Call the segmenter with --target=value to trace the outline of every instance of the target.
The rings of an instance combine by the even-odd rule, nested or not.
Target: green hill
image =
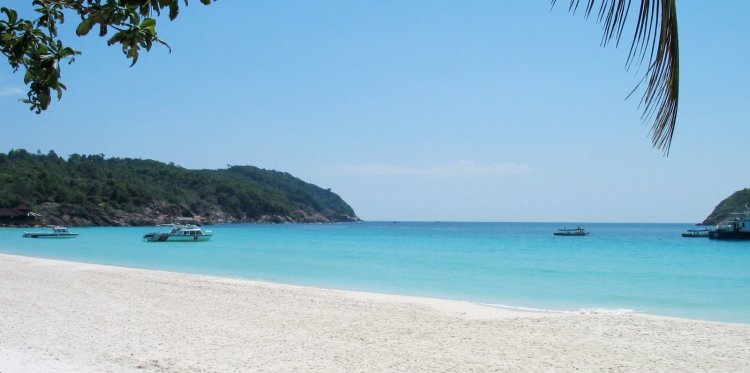
[[[179,217],[191,217],[208,224],[228,222],[335,222],[359,220],[350,206],[334,193],[303,181],[287,173],[262,169],[251,166],[234,166],[218,170],[189,170],[173,164],[167,164],[151,160],[107,158],[102,155],[72,155],[66,160],[51,151],[47,154],[32,154],[24,150],[12,150],[6,154],[0,153],[0,209],[6,212],[6,221],[13,211],[31,211],[43,215],[22,224],[62,224],[78,226],[97,225],[150,225],[170,222]]]
[[[715,225],[728,218],[731,213],[743,213],[747,212],[750,205],[750,189],[747,188],[736,192],[722,201],[715,207],[713,212],[701,223],[705,225]]]

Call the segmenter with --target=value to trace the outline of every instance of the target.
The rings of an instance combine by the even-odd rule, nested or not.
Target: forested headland
[[[748,213],[748,209],[750,208],[750,189],[745,188],[734,193],[720,202],[711,213],[701,224],[706,225],[715,225],[733,216],[733,214],[741,214]]]
[[[191,218],[205,224],[241,222],[263,222],[274,223],[297,222],[339,222],[359,220],[351,207],[333,192],[303,181],[287,173],[250,166],[229,166],[225,169],[209,170],[190,170],[171,163],[167,164],[152,160],[124,158],[107,158],[103,155],[88,155],[72,154],[66,159],[53,152],[33,154],[25,150],[12,150],[5,154],[0,152],[0,225],[29,225],[62,224],[73,226],[138,226],[171,223],[178,218]]]

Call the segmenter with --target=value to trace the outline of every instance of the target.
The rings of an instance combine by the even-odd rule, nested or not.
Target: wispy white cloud
[[[525,174],[531,172],[530,167],[526,164],[510,162],[481,164],[473,161],[460,160],[455,162],[417,166],[378,164],[364,165],[357,165],[337,167],[336,171],[353,175],[366,176],[492,176]]]
[[[23,88],[15,86],[10,86],[12,87],[1,87],[0,90],[0,96],[11,96],[24,94],[25,92]]]

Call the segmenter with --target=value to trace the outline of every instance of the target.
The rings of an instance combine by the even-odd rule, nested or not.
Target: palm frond
[[[676,123],[679,93],[679,50],[676,8],[676,0],[641,0],[633,38],[626,64],[627,68],[641,64],[648,57],[648,70],[631,94],[645,83],[645,90],[639,106],[643,107],[642,120],[654,120],[650,133],[653,146],[668,155]],[[586,0],[584,13],[587,18],[593,13],[598,2],[597,21],[603,23],[602,47],[613,41],[618,45],[627,21],[627,17],[630,12],[632,0]],[[575,13],[581,4],[581,0],[570,0],[569,12]],[[557,0],[551,0],[553,7]]]

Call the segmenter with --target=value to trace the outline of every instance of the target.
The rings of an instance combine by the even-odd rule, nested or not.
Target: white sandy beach
[[[37,372],[231,372],[276,371],[360,372],[365,371],[456,371],[680,371],[750,372],[750,325],[716,323],[640,315],[554,314],[512,312],[461,302],[340,291],[31,258],[0,254],[0,373]]]

